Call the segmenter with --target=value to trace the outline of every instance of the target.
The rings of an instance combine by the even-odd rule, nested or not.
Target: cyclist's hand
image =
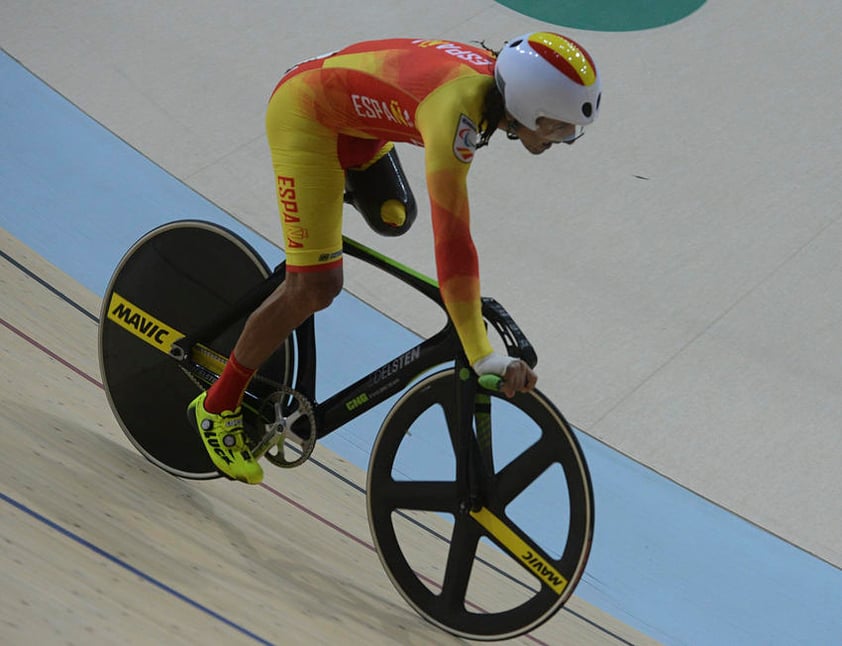
[[[509,364],[506,370],[501,388],[501,391],[509,398],[513,397],[516,392],[529,392],[535,387],[537,380],[537,375],[523,360],[516,360]]]
[[[482,380],[485,375],[497,375],[487,387],[493,389],[498,389],[509,398],[513,397],[516,392],[529,392],[534,388],[537,381],[537,376],[527,363],[521,360],[492,352],[474,363],[472,367]]]

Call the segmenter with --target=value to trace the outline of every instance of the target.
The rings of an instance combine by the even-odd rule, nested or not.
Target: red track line
[[[53,359],[57,361],[86,380],[103,390],[103,384],[80,369],[76,367],[19,329],[9,323],[0,317],[0,323],[12,332],[31,344]]]

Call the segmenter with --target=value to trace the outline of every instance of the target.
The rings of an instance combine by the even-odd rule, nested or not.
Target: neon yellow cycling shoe
[[[207,393],[203,392],[189,404],[187,411],[189,420],[195,425],[216,468],[227,477],[250,484],[259,484],[263,478],[263,471],[247,444],[243,428],[242,413],[239,407],[234,411],[225,411],[220,414],[208,413],[203,406]]]

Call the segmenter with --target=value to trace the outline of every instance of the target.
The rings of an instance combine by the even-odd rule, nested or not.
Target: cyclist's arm
[[[481,313],[481,306],[478,256],[470,231],[470,216],[467,187],[467,176],[473,152],[467,128],[478,119],[467,116],[477,110],[453,100],[452,94],[433,94],[422,103],[417,113],[417,125],[424,139],[426,176],[431,207],[437,274],[443,299],[471,366],[493,353]]]

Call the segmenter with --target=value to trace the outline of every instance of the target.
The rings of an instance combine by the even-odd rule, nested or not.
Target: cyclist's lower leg
[[[249,317],[233,351],[243,365],[253,369],[259,368],[290,334],[297,327],[315,312],[328,307],[341,290],[343,277],[341,266],[324,271],[298,272],[288,269],[286,279]]]
[[[208,391],[199,395],[188,407],[188,416],[198,429],[214,465],[226,476],[252,484],[262,482],[262,470],[247,444],[242,421],[241,404],[244,392],[255,372],[285,340],[293,330],[315,312],[328,306],[342,288],[342,265],[325,271],[303,273],[289,272],[285,280],[249,317],[226,366],[219,378]]]

